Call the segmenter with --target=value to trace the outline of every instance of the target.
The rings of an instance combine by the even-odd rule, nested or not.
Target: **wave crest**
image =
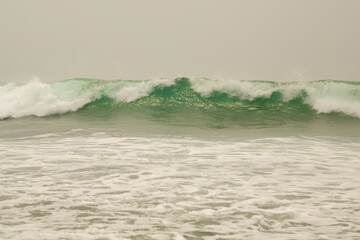
[[[181,106],[215,110],[219,108],[232,111],[261,109],[263,111],[269,110],[273,111],[277,110],[285,112],[284,108],[291,108],[286,104],[295,100],[298,105],[309,106],[319,113],[339,112],[360,118],[360,83],[342,81],[328,80],[305,82],[290,82],[248,81],[223,81],[207,79],[194,79],[181,78],[177,79],[158,79],[143,81],[117,80],[112,81],[83,79],[74,79],[56,82],[52,84],[33,81],[23,85],[15,85],[10,83],[0,86],[0,119],[11,118],[16,118],[33,115],[37,117],[76,111],[90,104],[100,104],[103,97],[111,99],[114,103],[111,107],[118,108],[118,104],[141,107],[153,107],[160,106],[164,108],[168,107]]]

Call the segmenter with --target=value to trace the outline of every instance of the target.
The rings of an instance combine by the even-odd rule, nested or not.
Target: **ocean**
[[[31,81],[24,84],[0,83],[0,239],[62,239],[67,240],[92,239],[96,240],[135,239],[189,239],[278,239],[360,239],[360,82],[330,80],[283,82],[261,81],[217,80],[201,78],[176,78],[178,79],[121,80],[73,79],[49,83]]]

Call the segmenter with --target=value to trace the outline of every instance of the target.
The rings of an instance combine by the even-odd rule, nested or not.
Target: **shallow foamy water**
[[[271,239],[360,239],[360,167],[359,162],[360,142],[353,138],[343,138],[295,136],[271,138],[261,138],[221,141],[180,136],[133,136],[107,132],[78,129],[69,132],[0,139],[0,239]]]

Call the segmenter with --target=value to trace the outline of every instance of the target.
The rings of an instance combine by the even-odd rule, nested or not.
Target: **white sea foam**
[[[101,81],[74,79],[72,80],[62,81],[50,84],[37,81],[32,81],[24,85],[5,84],[0,86],[0,119],[9,118],[15,118],[32,115],[37,116],[45,116],[53,114],[59,114],[78,110],[87,104],[104,96],[112,98],[119,102],[131,102],[143,97],[147,96],[158,86],[169,87],[177,82],[172,79],[157,79],[146,81]],[[360,117],[360,84],[354,84],[349,82],[329,81],[301,82],[282,83],[258,81],[235,81],[200,79],[190,79],[192,89],[199,93],[204,97],[208,97],[215,91],[238,97],[243,100],[247,100],[252,101],[257,98],[270,98],[274,92],[282,93],[283,101],[289,101],[299,97],[303,97],[304,101],[320,113],[341,112],[353,116]]]
[[[0,86],[0,119],[9,118],[16,118],[33,115],[36,116],[45,116],[53,114],[60,114],[75,111],[87,104],[95,100],[100,98],[104,95],[115,99],[120,102],[130,102],[142,97],[147,96],[155,86],[169,86],[175,82],[174,80],[164,79],[158,79],[147,81],[122,82],[100,81],[96,82],[92,81],[79,80],[75,80],[62,81],[51,84],[47,83],[43,83],[37,80],[31,81],[24,85],[15,85],[10,83]]]
[[[336,112],[342,112],[353,116],[360,117],[360,85],[346,84],[342,82],[316,82],[307,85],[305,89],[308,94],[306,101],[306,103],[310,104],[313,108],[319,112],[323,113]]]
[[[236,96],[244,100],[253,100],[260,97],[269,98],[273,92],[277,90],[276,86],[275,86],[270,83],[259,82],[253,81],[245,81],[225,80],[221,81],[217,80],[201,79],[191,79],[192,87],[195,91],[199,92],[202,96],[208,97],[215,91],[228,94],[232,96]]]
[[[110,131],[76,136],[73,132],[61,133],[55,136],[0,139],[0,217],[0,239],[7,239],[158,239],[353,239],[357,238],[360,228],[360,222],[357,210],[359,206],[359,156],[360,142],[340,138],[312,137],[282,137],[235,141],[215,141],[190,138],[117,136]]]
[[[165,86],[163,87],[170,86],[176,83],[175,82],[175,81],[171,79],[156,79],[148,81],[143,81],[137,84],[133,84],[126,86],[125,86],[119,90],[110,94],[109,95],[115,99],[120,102],[131,102],[142,97],[148,96],[156,86]]]
[[[50,84],[44,83],[37,81],[32,81],[22,86],[17,86],[10,83],[0,87],[0,119],[11,117],[15,118],[32,115],[39,116],[44,116],[59,113],[64,113],[70,111],[75,111],[91,101],[91,95],[81,95],[83,96],[74,95],[63,100],[53,89]]]
[[[353,116],[360,117],[360,84],[352,84],[348,82],[330,81],[300,82],[282,83],[258,81],[236,81],[200,79],[191,79],[192,88],[203,96],[208,97],[215,91],[238,97],[243,100],[249,100],[251,101],[257,98],[268,98],[275,92],[281,93],[284,101],[289,101],[297,98],[302,95],[302,91],[306,93],[305,102],[314,108],[319,113],[341,112]]]

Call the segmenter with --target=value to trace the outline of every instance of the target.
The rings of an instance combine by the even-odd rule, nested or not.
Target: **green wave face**
[[[207,79],[196,79],[180,78],[173,80],[128,81],[124,80],[108,81],[84,79],[72,79],[49,84],[34,82],[22,86],[4,85],[0,86],[0,102],[8,102],[10,106],[0,105],[0,119],[17,118],[31,115],[40,116],[58,115],[66,113],[72,115],[80,115],[87,118],[105,119],[112,118],[122,118],[127,116],[178,125],[219,128],[236,127],[272,127],[290,123],[294,124],[319,119],[355,119],[352,121],[359,121],[360,115],[360,82],[350,82],[329,80],[309,82],[289,82],[285,83],[262,81],[219,81]],[[18,96],[23,96],[20,100]]]
[[[196,91],[190,80],[186,78],[176,79],[174,84],[169,86],[159,85],[154,87],[148,95],[129,102],[125,101],[120,101],[108,96],[112,94],[103,93],[102,97],[84,106],[79,112],[92,116],[108,117],[121,114],[133,114],[138,113],[143,117],[158,121],[166,122],[178,125],[200,126],[218,128],[225,128],[233,126],[252,127],[273,127],[289,123],[304,122],[320,118],[352,118],[341,112],[332,111],[327,114],[319,114],[311,105],[307,103],[308,95],[305,89],[301,89],[290,99],[285,99],[285,95],[280,89],[273,91],[269,94],[262,96],[257,96],[253,97],[216,90],[204,95]],[[278,83],[258,81],[258,84],[270,87],[277,87]]]

